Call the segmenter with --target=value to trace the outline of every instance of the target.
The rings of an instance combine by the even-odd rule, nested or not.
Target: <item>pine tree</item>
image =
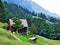
[[[0,22],[7,22],[8,18],[8,14],[7,16],[8,12],[4,6],[1,0],[0,1]]]

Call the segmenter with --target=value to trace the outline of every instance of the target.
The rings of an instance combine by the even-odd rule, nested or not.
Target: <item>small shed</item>
[[[33,43],[36,42],[37,38],[35,37],[33,37],[28,40]]]
[[[22,23],[24,27],[23,29],[19,29],[17,32],[17,33],[24,34],[28,33],[27,32],[27,30],[28,24],[26,19],[20,19],[20,20]],[[14,31],[14,29],[12,27],[13,24],[15,24],[12,19],[9,19],[8,31],[9,29],[11,32],[15,32],[17,31]]]

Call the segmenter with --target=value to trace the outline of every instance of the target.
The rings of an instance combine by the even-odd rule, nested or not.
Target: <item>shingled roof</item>
[[[20,20],[22,23],[24,27],[28,27],[28,24],[26,19],[20,19]],[[10,26],[13,26],[11,25],[15,24],[12,19],[9,19]]]

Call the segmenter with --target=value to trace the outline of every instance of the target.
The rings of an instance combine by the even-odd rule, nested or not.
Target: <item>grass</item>
[[[40,36],[37,35],[36,37],[38,38],[36,43],[31,43],[29,42],[29,38],[31,38],[31,36],[29,34],[27,37],[27,35],[15,34],[18,38],[19,38],[25,43],[29,43],[31,45],[60,45],[59,41],[60,43],[60,41],[56,40],[51,40],[44,37]]]
[[[29,42],[29,38],[31,38],[31,36],[29,35],[25,35],[17,34],[13,34],[9,32],[4,29],[1,29],[0,27],[0,45],[60,45],[60,40],[52,40],[45,38],[41,36],[37,36],[39,35],[35,36],[38,38],[36,43],[33,43]]]
[[[21,40],[18,38],[13,34],[5,30],[0,28],[0,45],[21,45],[19,44],[24,45],[23,41],[22,43]],[[18,39],[19,39],[19,40],[18,41]]]

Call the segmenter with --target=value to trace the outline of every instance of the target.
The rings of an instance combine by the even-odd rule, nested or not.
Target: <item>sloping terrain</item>
[[[19,44],[23,45],[23,44],[20,39],[19,39],[14,35],[9,32],[5,31],[7,30],[1,29],[0,30],[0,45],[18,45],[16,44],[21,45]]]
[[[0,24],[0,45],[60,45],[59,41],[60,42],[60,40],[58,41],[58,40],[52,40],[39,36],[38,35],[36,36],[37,37],[37,42],[36,43],[31,43],[31,42],[29,42],[29,38],[31,38],[31,36],[30,35],[20,35],[20,34],[13,34],[7,31],[6,29],[2,29],[1,25],[3,26],[3,24]],[[10,14],[12,14],[11,17],[14,17],[16,15],[16,17],[19,17],[20,14],[20,18],[25,18],[26,16],[25,16],[27,14],[28,11],[27,12],[25,12],[26,10],[14,4],[14,6],[11,3],[5,6],[9,9],[8,11],[10,12]],[[41,24],[45,24],[44,20],[41,19],[38,20],[38,22],[40,22],[39,24],[41,23]],[[51,28],[49,28],[49,31],[51,30]],[[38,25],[42,27],[42,25]],[[37,20],[35,22],[37,22]],[[42,22],[44,22],[44,23],[42,23]],[[42,32],[45,33],[42,31]],[[47,35],[48,35],[48,32]],[[2,11],[4,13],[4,12]],[[39,21],[39,20],[41,20]],[[43,21],[41,22],[41,21]],[[49,24],[51,24],[49,23]],[[2,5],[1,5],[2,6]],[[10,6],[10,7],[9,7]],[[8,15],[7,16],[8,16]],[[3,16],[2,17],[3,17]],[[2,18],[3,19],[3,18]],[[4,19],[5,19],[5,18]],[[31,18],[30,19],[31,19]],[[47,21],[48,22],[48,21]],[[30,23],[29,23],[30,24]],[[36,23],[37,24],[37,23]],[[43,25],[44,26],[44,25]],[[46,26],[45,26],[46,27]],[[51,26],[50,26],[51,27]]]
[[[32,45],[60,45],[60,42],[59,44],[60,40],[54,40],[48,39],[44,37],[36,35],[37,39],[38,38],[36,43],[33,43]],[[16,34],[16,36],[22,40],[22,41],[26,43],[30,43],[31,44],[31,43],[29,41],[30,36],[22,35]]]
[[[16,4],[9,2],[5,2],[7,1],[3,2],[5,7],[5,9],[6,7],[9,13],[10,13],[10,17],[15,17],[22,18],[26,18],[27,15],[30,14],[33,16],[37,16],[35,12],[30,12],[28,9]],[[48,16],[50,15],[46,16],[48,14],[46,14],[42,12],[41,13],[43,14],[37,13],[38,15],[38,17],[48,20],[52,22],[60,22],[59,18],[57,19],[54,17],[52,17]],[[39,6],[35,6],[37,7]],[[38,9],[40,8],[36,8]],[[25,3],[25,2],[24,1],[24,3]],[[28,5],[28,7],[29,7],[29,6]],[[33,9],[34,9],[34,8],[33,7]],[[31,10],[31,9],[30,8],[30,10]],[[41,12],[41,9],[40,10]],[[52,14],[51,13],[51,15],[52,15]],[[53,14],[53,16],[54,16],[54,15]]]
[[[29,40],[30,36],[28,35],[29,36],[17,34],[13,34],[5,30],[0,28],[0,45],[59,45],[60,43],[59,44],[60,41],[56,40],[51,40],[37,35],[36,37],[38,38],[36,43],[30,43]],[[18,37],[18,38],[17,39],[17,37]],[[18,39],[19,39],[19,40],[18,41]]]
[[[19,5],[24,8],[26,8],[30,11],[33,12],[33,11],[37,13],[41,13],[41,12],[45,14],[46,14],[46,15],[48,18],[51,17],[58,19],[60,19],[60,16],[56,16],[59,14],[53,13],[52,13],[42,7],[31,0],[12,0],[14,1],[10,0],[2,0],[5,1]],[[15,1],[16,1],[16,2],[15,3]]]

